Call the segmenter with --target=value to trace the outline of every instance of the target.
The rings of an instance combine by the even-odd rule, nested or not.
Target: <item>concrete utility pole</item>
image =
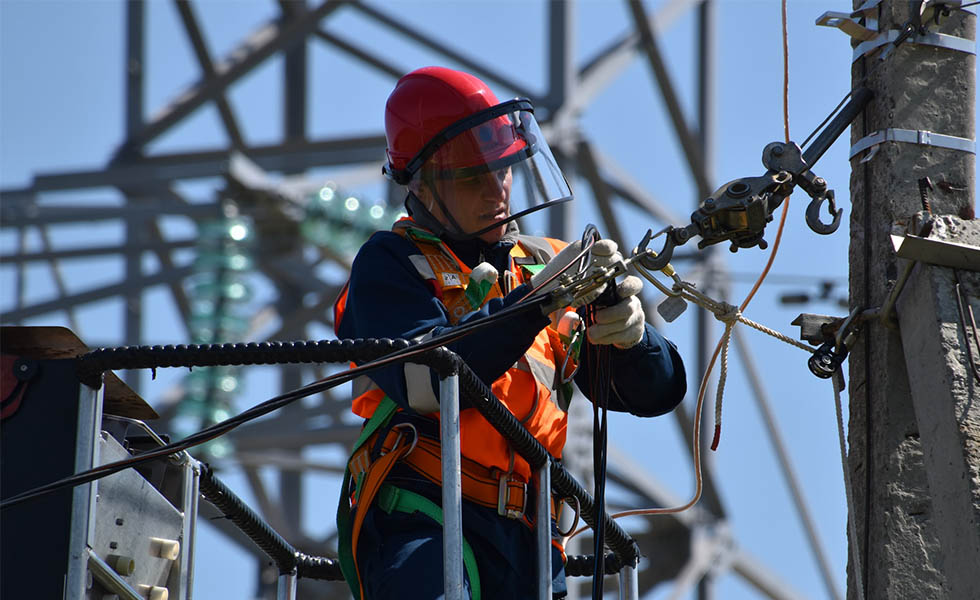
[[[935,265],[937,254],[917,253],[918,265],[897,255],[890,238],[894,226],[922,236],[922,211],[933,214],[932,238],[980,245],[980,224],[973,220],[975,200],[976,15],[956,8],[936,24],[931,8],[922,16],[928,35],[913,34],[897,48],[889,42],[874,47],[875,41],[894,39],[925,3],[905,0],[854,1],[854,8],[875,4],[852,19],[870,32],[853,28],[855,55],[852,71],[853,86],[868,86],[876,96],[852,128],[852,147],[884,139],[852,157],[850,236],[850,307],[868,309],[886,306],[891,291],[907,279],[888,322],[877,317],[865,321],[849,359],[849,467],[852,477],[863,596],[868,599],[975,598],[980,588],[980,383],[969,361],[980,362],[969,313],[961,326],[953,277],[959,278],[965,306],[980,315],[980,262],[973,254],[956,268]],[[860,597],[854,557],[848,565],[848,598]]]

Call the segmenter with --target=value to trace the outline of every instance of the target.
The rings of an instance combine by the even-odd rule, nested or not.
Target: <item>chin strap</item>
[[[434,193],[443,213],[447,215],[451,225],[455,231],[438,220],[424,204],[413,191],[409,190],[405,200],[405,207],[408,214],[422,226],[440,238],[446,237],[456,240],[462,240],[469,239],[474,236],[458,233],[462,231],[458,224],[446,208],[438,195]]]

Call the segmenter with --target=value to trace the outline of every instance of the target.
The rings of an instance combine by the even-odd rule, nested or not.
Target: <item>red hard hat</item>
[[[416,159],[424,149],[427,158],[441,147],[445,150],[439,162],[456,167],[465,167],[507,156],[526,146],[526,142],[517,135],[509,117],[502,115],[475,122],[476,135],[462,136],[453,144],[444,145],[460,132],[446,131],[461,121],[499,105],[499,100],[484,82],[471,74],[442,67],[424,67],[411,72],[400,78],[386,103],[385,124],[388,163],[385,171],[400,183],[406,183],[420,166]],[[426,148],[434,139],[444,137],[432,146]]]

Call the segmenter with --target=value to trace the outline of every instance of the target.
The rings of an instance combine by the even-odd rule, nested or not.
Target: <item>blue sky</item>
[[[27,186],[36,174],[102,167],[122,140],[124,123],[124,3],[112,0],[71,2],[0,0],[0,188]],[[710,457],[719,478],[736,542],[811,599],[826,596],[735,353],[727,386],[723,435],[719,451]],[[760,155],[765,143],[782,139],[782,66],[779,1],[723,0],[718,5],[716,146],[713,157],[715,183],[763,173]],[[831,386],[808,373],[805,354],[748,329],[744,330],[835,573],[838,589],[843,589],[845,557],[845,507]],[[583,111],[581,128],[605,154],[678,216],[693,210],[695,193],[644,60],[638,57]],[[390,2],[389,11],[540,92],[545,88],[545,12],[543,2],[431,2]],[[849,89],[850,46],[844,33],[813,25],[825,10],[848,11],[850,3],[797,0],[789,5],[791,138],[800,142]],[[801,311],[841,315],[843,310],[830,302],[788,307],[777,302],[781,293],[817,290],[816,277],[838,281],[837,296],[845,294],[847,269],[847,223],[834,236],[818,237],[804,225],[805,194],[794,195],[772,284],[764,287],[745,315],[796,337],[790,322]],[[310,138],[381,132],[383,104],[394,82],[319,43],[311,43]],[[146,108],[149,117],[200,75],[171,2],[148,2]],[[672,420],[617,417],[611,421],[611,436],[630,457],[682,499],[693,490],[692,469]],[[250,144],[272,143],[281,132],[280,61],[274,58],[232,88],[229,99]],[[277,13],[274,1],[214,0],[194,4],[213,58],[225,56],[245,34]],[[202,526],[196,577],[199,597],[248,598],[254,586],[252,576],[228,577],[229,568],[252,568],[239,551]],[[341,10],[324,28],[384,55],[404,71],[437,61],[433,56],[369,23],[350,10]],[[624,2],[594,0],[577,3],[575,53],[580,64],[629,28],[629,10]],[[695,11],[687,10],[672,23],[659,42],[689,119],[695,114]],[[149,147],[152,154],[224,146],[227,142],[214,106],[206,106]],[[80,335],[93,343],[120,342],[119,300],[110,300],[79,311]],[[80,290],[119,277],[120,262],[105,259],[65,264],[69,290]],[[769,253],[753,249],[730,255],[723,245],[719,250],[734,276],[732,298],[741,300]],[[849,216],[847,140],[843,139],[822,158],[815,171],[829,181]],[[189,342],[173,324],[174,313],[162,291],[147,292],[147,302],[160,308],[147,324],[146,343]],[[329,530],[335,494],[326,476],[312,487],[306,520]],[[118,228],[100,225],[57,229],[55,247],[67,247],[120,236]],[[693,309],[664,329],[694,365]],[[275,393],[268,369],[249,372],[241,409]],[[626,238],[634,242],[655,222],[627,206],[618,208]],[[45,197],[45,201],[119,203],[117,192],[97,189]],[[40,268],[29,270],[27,298],[43,301],[54,293],[49,276]],[[719,597],[752,599],[756,595],[735,576],[721,576]],[[580,196],[575,227],[597,221],[583,181],[571,182]],[[153,403],[183,374],[174,372],[144,386],[144,396]],[[0,269],[0,308],[13,306],[12,268]],[[212,181],[185,186],[190,198],[209,199]],[[63,313],[31,319],[32,324],[68,324]],[[14,232],[2,231],[0,247],[5,255],[14,249]],[[230,470],[225,477],[232,487],[244,491],[244,479]],[[188,225],[177,220],[167,226],[171,233],[189,232]],[[664,586],[650,597],[666,597]],[[693,407],[694,392],[684,404]]]

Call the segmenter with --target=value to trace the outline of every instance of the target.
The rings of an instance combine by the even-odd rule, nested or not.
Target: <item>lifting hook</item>
[[[657,271],[666,267],[671,260],[674,249],[678,244],[675,240],[676,232],[682,232],[681,237],[686,238],[682,241],[686,242],[688,237],[685,229],[676,229],[671,225],[654,234],[650,228],[643,237],[634,251],[634,256],[638,257],[639,262],[645,268],[651,271]],[[650,241],[661,235],[665,235],[666,240],[662,249],[658,253],[652,250],[648,250],[647,246]]]
[[[843,210],[836,207],[833,190],[828,190],[825,194],[813,198],[806,210],[805,220],[810,229],[816,233],[823,235],[828,235],[834,233],[839,227]],[[820,216],[820,209],[824,201],[828,201],[828,211],[834,217],[830,223],[822,222]]]

